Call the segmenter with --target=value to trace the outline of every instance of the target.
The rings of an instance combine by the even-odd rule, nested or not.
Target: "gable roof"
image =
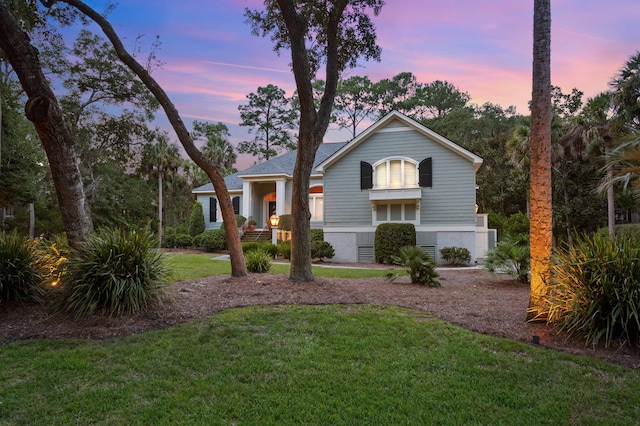
[[[254,178],[264,176],[279,176],[292,177],[298,150],[294,150],[261,163],[250,167],[244,170],[225,177],[224,179],[229,191],[241,191],[243,178]],[[312,170],[344,146],[346,142],[338,143],[322,143],[318,148]],[[192,193],[210,193],[215,191],[211,182],[206,184],[193,190]]]
[[[430,139],[472,162],[477,173],[483,162],[483,159],[419,123],[395,110],[392,111],[370,126],[355,138],[348,142],[340,149],[319,164],[316,169],[319,173],[324,173],[325,169],[337,161],[378,131],[382,129],[396,119],[407,128],[417,131]]]

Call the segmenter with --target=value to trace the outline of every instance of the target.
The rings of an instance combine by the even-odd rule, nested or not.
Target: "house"
[[[476,184],[475,175],[482,164],[482,159],[404,115],[394,110],[376,122],[351,141],[344,143],[324,143],[319,147],[310,181],[310,193],[311,227],[324,229],[324,237],[335,249],[335,262],[374,262],[374,238],[377,225],[389,222],[413,223],[416,229],[417,244],[439,261],[439,249],[446,247],[465,247],[471,252],[472,261],[483,258],[488,246],[487,215],[476,215]],[[297,151],[293,151],[229,176],[225,178],[236,213],[256,220],[258,227],[267,228],[269,216],[291,213],[292,176]],[[219,228],[222,223],[213,186],[209,183],[192,191],[204,208],[206,229]]]

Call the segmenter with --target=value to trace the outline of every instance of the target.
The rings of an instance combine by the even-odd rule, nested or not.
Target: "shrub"
[[[280,220],[279,225],[279,229],[285,231],[291,231],[291,215],[289,214],[284,214],[280,216],[279,215]]]
[[[614,230],[616,239],[630,239],[640,245],[640,224],[616,224]],[[598,234],[604,236],[608,236],[608,230],[606,227],[598,229]]]
[[[277,255],[278,251],[278,246],[274,245],[269,242],[242,242],[242,249],[245,255],[252,251],[261,250],[267,252],[273,259]]]
[[[23,301],[27,300],[40,301],[44,292],[42,286],[44,275],[43,263],[36,249],[36,243],[18,235],[15,231],[8,234],[0,233],[0,303],[12,301]]]
[[[189,221],[189,230],[188,232],[191,237],[195,237],[205,231],[204,216],[202,204],[199,202],[195,202],[191,210]]]
[[[244,216],[237,214],[236,213],[235,217],[238,228],[241,228],[244,224],[246,222],[246,218]]]
[[[310,229],[310,242],[319,241],[321,242],[324,241],[324,233],[323,229]]]
[[[61,280],[60,287],[60,296],[55,305],[57,311],[71,313],[76,319],[99,313],[105,313],[111,316],[130,315],[142,312],[160,303],[169,274],[164,257],[155,250],[157,243],[146,233],[106,229],[88,237],[87,241],[79,248],[71,250],[71,254],[67,264],[67,269]]]
[[[272,261],[272,257],[270,253],[262,249],[255,249],[257,250],[252,250],[246,253],[245,258],[248,271],[255,273],[265,273],[269,271],[271,267]]]
[[[440,254],[442,258],[449,264],[459,266],[468,264],[471,260],[471,256],[469,251],[467,248],[459,247],[445,247],[440,250]]]
[[[193,238],[188,234],[176,234],[174,242],[174,246],[178,248],[188,248],[193,246]]]
[[[392,256],[393,263],[405,267],[410,276],[412,283],[425,285],[429,287],[440,287],[440,283],[439,274],[435,271],[436,265],[434,260],[420,248],[416,246],[406,246],[401,248],[399,256]],[[395,272],[391,271],[386,275],[389,280],[394,281],[399,275]]]
[[[278,247],[278,254],[282,255],[284,259],[290,259],[291,255],[291,241],[283,241],[278,244],[277,249]]]
[[[161,246],[164,248],[172,248],[176,247],[176,235],[174,235],[172,231],[171,233],[167,233],[163,235],[162,242]]]
[[[510,274],[516,282],[524,283],[528,283],[528,277],[530,256],[528,240],[524,237],[518,238],[507,237],[498,243],[495,248],[488,251],[484,262],[484,269],[489,272],[493,273],[498,272],[505,272]]]
[[[336,254],[331,244],[325,241],[317,241],[312,240],[310,248],[311,254],[311,259],[318,259],[322,260],[325,258],[331,258]]]
[[[401,247],[408,246],[416,246],[416,234],[414,224],[385,223],[380,225],[376,228],[374,244],[376,262],[383,263],[393,263],[393,257],[398,255]]]
[[[587,341],[596,343],[604,336],[607,347],[613,338],[620,337],[637,344],[640,340],[640,261],[640,248],[632,238],[617,238],[612,240],[605,235],[598,234],[591,237],[584,236],[577,239],[572,248],[557,253],[553,269],[553,279],[546,307],[542,314],[546,316],[548,321],[567,331],[583,333]]]
[[[204,232],[193,238],[193,245],[196,249],[212,252],[218,250],[223,250],[225,242],[226,237],[226,233],[223,227],[219,229],[209,230]]]
[[[503,230],[505,235],[515,237],[521,235],[529,235],[529,220],[526,214],[519,212],[511,215],[504,221],[503,226]]]

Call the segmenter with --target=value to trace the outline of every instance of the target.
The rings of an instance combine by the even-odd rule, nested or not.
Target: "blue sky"
[[[372,82],[391,77],[399,72],[410,71],[422,82],[446,80],[470,95],[473,103],[491,102],[506,107],[514,105],[519,113],[526,114],[531,91],[533,1],[517,0],[450,0],[445,2],[432,0],[387,0],[380,15],[374,19],[382,52],[382,62],[361,62],[359,67],[350,71],[348,75],[368,75]],[[143,35],[142,46],[149,46],[157,35],[162,44],[158,55],[164,66],[153,74],[167,92],[188,124],[194,119],[225,122],[229,127],[234,145],[250,136],[239,126],[240,118],[237,107],[246,101],[246,95],[270,83],[279,86],[291,95],[296,87],[288,66],[290,59],[285,51],[281,57],[274,54],[270,40],[252,36],[243,14],[244,8],[260,8],[261,0],[130,0],[119,4],[108,18],[129,49],[133,47],[136,36]],[[574,87],[585,92],[585,99],[607,89],[610,80],[631,56],[640,50],[640,3],[636,0],[552,0],[552,83],[567,93]],[[344,141],[350,133],[330,129],[325,141]],[[105,8],[107,1],[96,0],[86,2],[100,12]],[[160,111],[157,122],[159,126],[170,129]],[[237,165],[241,168],[251,164],[251,159],[242,158]]]

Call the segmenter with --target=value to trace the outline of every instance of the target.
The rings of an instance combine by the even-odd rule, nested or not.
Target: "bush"
[[[244,216],[237,214],[236,213],[235,217],[238,228],[241,228],[244,224],[246,222],[246,218]]]
[[[525,237],[517,238],[508,237],[497,243],[496,247],[488,251],[484,263],[484,269],[489,272],[493,273],[498,272],[505,272],[510,274],[516,282],[527,283],[529,270],[530,254],[528,241]]]
[[[176,234],[174,242],[174,246],[177,248],[189,248],[193,246],[193,238],[188,234]]]
[[[219,229],[209,230],[204,232],[193,238],[193,246],[198,249],[206,251],[211,252],[218,250],[223,250],[225,245],[226,233],[223,227]]]
[[[552,323],[567,331],[583,333],[588,343],[596,343],[604,336],[607,347],[613,338],[621,337],[632,343],[636,344],[640,342],[640,261],[640,248],[632,238],[617,238],[612,240],[605,235],[598,234],[591,237],[584,236],[576,240],[572,248],[558,252],[555,258],[552,283],[546,307],[542,313]]]
[[[278,244],[277,249],[278,247],[278,254],[282,255],[284,259],[290,259],[291,255],[291,241],[283,241]]]
[[[506,236],[516,237],[520,235],[529,235],[529,230],[530,224],[527,215],[521,212],[510,215],[503,224],[503,231]]]
[[[321,242],[324,241],[324,233],[323,229],[310,229],[310,242],[319,241]]]
[[[252,250],[246,253],[245,258],[248,271],[255,273],[265,273],[269,271],[271,267],[272,261],[272,257],[270,253],[262,249],[255,249],[257,250]]]
[[[400,255],[392,257],[393,263],[405,267],[410,276],[412,283],[425,285],[429,287],[440,287],[440,283],[439,274],[435,271],[436,266],[435,261],[419,247],[415,246],[405,246],[400,249]],[[391,271],[386,275],[389,280],[394,281],[399,275],[395,272]]]
[[[401,247],[408,246],[416,246],[416,234],[414,224],[385,223],[380,225],[376,228],[374,244],[375,252],[375,261],[381,263],[393,263],[393,257],[398,255]]]
[[[630,239],[640,246],[640,224],[616,224],[614,230],[616,239]],[[604,236],[608,236],[608,227],[598,229],[598,234]]]
[[[0,233],[0,303],[5,303],[11,301],[23,301],[27,300],[40,301],[44,291],[42,285],[45,272],[41,258],[36,249],[36,243],[18,235],[15,231],[8,234]]]
[[[176,235],[174,235],[172,231],[171,233],[167,233],[163,235],[162,242],[161,246],[164,248],[172,248],[176,247]]]
[[[469,251],[467,248],[459,247],[445,247],[440,250],[440,255],[447,263],[452,265],[459,266],[468,264],[471,260],[471,256]]]
[[[204,232],[205,231],[204,216],[202,204],[199,202],[195,202],[191,210],[189,221],[189,230],[188,232],[191,237],[194,237]]]
[[[88,237],[87,241],[78,249],[72,249],[67,265],[67,269],[61,280],[60,287],[60,297],[55,305],[56,310],[69,313],[78,318],[84,317],[98,313],[105,313],[111,316],[130,315],[142,312],[160,303],[169,276],[169,272],[163,256],[155,250],[157,243],[146,233],[106,229]]]
[[[279,229],[285,231],[291,231],[291,215],[289,214],[284,214],[278,217],[280,218],[279,225]]]
[[[269,242],[242,242],[242,249],[246,256],[251,251],[261,250],[267,252],[274,259],[278,252],[278,246],[274,245]]]
[[[311,254],[311,259],[318,259],[322,260],[325,258],[331,258],[336,254],[331,244],[325,241],[317,241],[312,240],[310,248]]]

